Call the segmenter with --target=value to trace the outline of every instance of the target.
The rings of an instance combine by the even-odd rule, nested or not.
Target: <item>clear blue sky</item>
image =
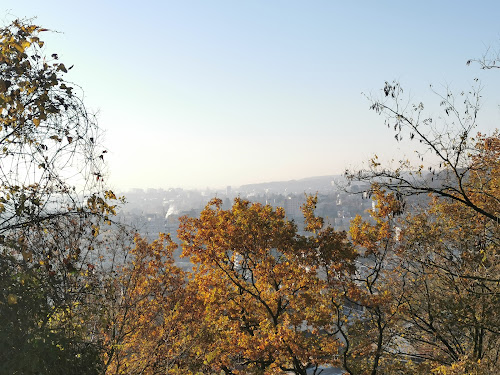
[[[468,89],[474,77],[482,79],[484,99],[480,120],[481,129],[489,131],[497,127],[500,119],[500,72],[480,71],[477,66],[465,66],[468,59],[482,56],[488,46],[500,46],[500,3],[496,1],[266,1],[262,0],[242,1],[93,1],[78,2],[60,1],[2,0],[0,11],[4,24],[16,17],[36,17],[35,23],[61,33],[45,33],[47,53],[58,52],[65,65],[76,65],[67,78],[83,87],[87,105],[99,114],[99,124],[105,132],[104,143],[109,150],[110,183],[116,190],[137,187],[213,187],[341,173],[347,167],[359,167],[374,154],[399,158],[410,149],[393,141],[393,134],[383,126],[383,119],[368,109],[369,103],[361,92],[377,94],[386,80],[398,79],[415,101],[437,102],[427,86],[443,87],[447,85],[457,90]]]

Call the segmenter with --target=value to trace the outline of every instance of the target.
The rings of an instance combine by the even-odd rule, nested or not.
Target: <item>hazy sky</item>
[[[88,108],[98,113],[100,126],[105,132],[104,144],[109,150],[110,184],[116,189],[139,187],[216,187],[341,173],[347,167],[358,167],[375,153],[388,158],[410,152],[408,145],[398,145],[380,117],[368,109],[370,103],[361,93],[377,95],[386,80],[398,79],[414,101],[438,102],[429,89],[431,83],[438,89],[449,86],[459,91],[469,88],[476,76],[482,80],[484,100],[480,119],[481,129],[490,131],[498,126],[500,118],[500,72],[479,70],[477,66],[466,66],[467,59],[480,57],[489,46],[498,47],[500,38],[500,1],[268,1],[206,1],[101,1],[1,0],[0,16],[4,24],[16,17],[37,17],[35,23],[61,33],[44,33],[47,54],[57,52],[66,66],[75,65],[67,78],[83,87]]]

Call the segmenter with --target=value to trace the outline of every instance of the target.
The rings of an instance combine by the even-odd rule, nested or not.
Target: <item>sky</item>
[[[386,160],[410,157],[413,144],[395,142],[393,133],[384,126],[383,118],[370,110],[369,96],[378,96],[386,81],[399,80],[411,102],[422,102],[438,111],[439,100],[428,85],[440,92],[448,88],[458,92],[470,89],[476,77],[481,80],[483,98],[478,130],[492,132],[500,121],[500,73],[493,71],[481,71],[477,65],[466,66],[466,60],[481,57],[488,49],[500,47],[500,3],[496,1],[304,1],[282,0],[224,1],[220,0],[190,1],[103,1],[1,0],[0,21],[6,24],[16,18],[36,18],[33,22],[56,32],[42,34],[47,54],[57,52],[66,66],[75,65],[66,78],[82,87],[86,106],[97,115],[107,153],[110,187],[121,191],[133,188],[212,188],[325,175],[341,174],[346,168],[358,169],[375,154]]]

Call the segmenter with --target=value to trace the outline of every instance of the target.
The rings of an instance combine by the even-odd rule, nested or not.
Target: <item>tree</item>
[[[101,171],[105,151],[98,152],[98,128],[94,119],[86,110],[74,87],[63,78],[69,69],[53,53],[49,59],[42,54],[43,41],[38,36],[47,30],[26,21],[17,20],[0,30],[0,261],[1,277],[0,308],[2,359],[3,372],[44,373],[95,373],[99,371],[98,349],[82,327],[82,303],[90,291],[85,287],[88,268],[85,261],[99,231],[100,225],[114,214],[116,196],[110,191],[104,190]],[[32,358],[32,368],[23,359],[28,355]]]
[[[372,220],[364,222],[359,216],[352,221],[350,232],[353,243],[360,253],[358,271],[353,276],[353,284],[346,294],[347,304],[340,308],[339,328],[346,342],[342,357],[344,367],[350,374],[405,373],[456,373],[457,369],[471,368],[478,374],[493,374],[498,365],[499,330],[499,285],[495,278],[498,274],[497,249],[498,227],[486,217],[456,201],[437,198],[420,211],[402,215],[401,204],[394,193],[387,193],[373,185],[373,197],[377,203],[376,209],[371,211]]]
[[[283,209],[275,209],[236,198],[231,209],[223,210],[221,200],[213,199],[201,213],[199,218],[182,218],[178,236],[183,242],[183,256],[188,256],[195,265],[191,282],[195,285],[205,309],[205,319],[213,336],[207,338],[207,351],[205,358],[215,371],[222,371],[227,374],[268,374],[290,372],[297,374],[320,373],[319,364],[335,363],[340,345],[329,307],[333,294],[325,292],[326,281],[320,277],[320,269],[323,264],[333,277],[353,271],[353,261],[355,254],[344,237],[330,230],[321,232],[322,220],[313,216],[314,199],[310,198],[304,211],[311,237],[298,236],[296,224],[286,220]]]
[[[196,294],[186,288],[186,275],[182,270],[174,265],[173,252],[178,246],[167,235],[161,234],[159,239],[149,244],[139,236],[134,237],[135,246],[127,252],[128,258],[116,269],[117,275],[108,278],[106,285],[109,294],[105,298],[113,304],[107,310],[106,326],[102,327],[107,349],[105,354],[106,374],[128,374],[132,373],[151,374],[179,373],[188,374],[196,361],[191,358],[199,331],[197,328],[200,317]]]
[[[374,156],[368,169],[357,172],[346,172],[349,179],[370,182],[376,196],[381,187],[393,192],[398,207],[400,235],[391,241],[397,241],[397,250],[381,269],[397,271],[398,279],[387,291],[394,297],[390,304],[398,303],[401,307],[397,314],[396,332],[405,342],[397,352],[401,354],[410,354],[422,364],[411,371],[435,372],[442,374],[470,371],[479,374],[493,374],[498,366],[500,333],[498,315],[500,305],[498,257],[500,200],[499,181],[500,176],[499,139],[498,130],[490,135],[474,134],[479,107],[480,87],[473,87],[469,94],[461,93],[456,97],[449,89],[444,95],[438,95],[444,114],[438,117],[425,115],[423,103],[408,107],[403,97],[403,91],[398,82],[385,83],[382,98],[373,100],[371,108],[386,118],[386,124],[395,131],[395,140],[400,141],[404,136],[423,145],[425,151],[419,154],[422,163],[414,168],[409,161],[402,160],[396,169],[385,168]],[[373,227],[354,222],[353,242],[359,244],[357,238],[369,237]],[[405,208],[405,198],[425,194],[429,197],[425,203],[411,209]],[[483,68],[495,67],[496,63],[483,58]]]
[[[2,191],[0,233],[31,227],[62,215],[100,212],[104,214],[112,213],[112,207],[104,205],[106,199],[114,196],[110,193],[105,196],[102,186],[102,167],[103,153],[98,153],[97,145],[98,129],[94,119],[86,110],[80,98],[74,93],[74,89],[63,77],[68,70],[63,63],[59,62],[57,54],[52,55],[50,60],[43,56],[41,50],[44,44],[37,36],[46,29],[20,21],[14,21],[11,25],[0,30],[1,53],[0,58],[0,147],[2,165],[0,180]]]
[[[8,249],[16,249],[21,254],[21,258],[12,250],[9,255],[5,249],[0,258],[0,288],[2,292],[0,336],[0,372],[11,373],[38,374],[42,373],[63,374],[70,372],[86,374],[100,373],[100,349],[98,343],[91,338],[97,330],[86,323],[89,318],[87,300],[97,287],[92,281],[89,272],[93,266],[89,263],[85,263],[81,257],[82,249],[95,245],[95,237],[90,234],[90,229],[84,221],[58,219],[45,226],[47,232],[33,232],[28,238],[20,237],[18,243],[10,243]]]
[[[488,186],[492,181],[475,181],[476,186],[471,189],[470,181],[473,177],[479,164],[470,162],[481,157],[481,150],[474,146],[478,140],[473,137],[479,109],[480,87],[473,87],[468,94],[461,92],[458,98],[449,90],[443,95],[436,93],[444,110],[444,118],[438,117],[444,124],[439,128],[434,125],[437,121],[433,116],[426,116],[423,103],[415,104],[408,110],[401,86],[398,82],[385,83],[383,99],[374,99],[370,108],[386,117],[385,124],[395,131],[395,140],[401,141],[404,135],[423,145],[427,152],[419,153],[422,164],[416,167],[406,160],[402,160],[396,169],[384,168],[375,156],[371,161],[369,169],[356,172],[346,171],[347,179],[371,182],[375,181],[384,187],[396,192],[402,196],[430,194],[455,200],[498,223],[500,219],[498,212],[498,200],[490,210],[482,205],[483,199],[491,200],[492,196],[488,192]],[[438,162],[430,161],[424,165],[428,152]],[[456,103],[459,98],[461,104]],[[479,140],[483,137],[479,134]]]
[[[386,374],[393,373],[397,370],[410,373],[412,369],[407,363],[408,357],[411,353],[402,353],[405,341],[401,333],[402,315],[404,308],[404,299],[407,293],[405,285],[406,273],[400,271],[398,253],[399,229],[397,216],[401,209],[401,203],[393,193],[388,193],[373,185],[373,198],[377,203],[375,209],[369,211],[372,219],[365,221],[358,215],[352,222],[349,233],[353,244],[360,254],[357,263],[357,272],[351,276],[350,288],[346,292],[346,303],[339,308],[341,316],[339,328],[346,342],[342,357],[343,366],[349,374]]]
[[[498,225],[494,224],[487,218],[455,201],[446,201],[435,199],[425,212],[409,215],[402,239],[402,265],[412,277],[407,280],[409,289],[413,292],[405,295],[406,317],[409,326],[407,338],[420,350],[422,357],[433,362],[450,366],[466,359],[472,362],[483,361],[483,368],[490,366],[492,370],[498,366],[498,348],[500,344],[500,321],[498,316],[500,297],[498,277],[500,271],[497,260],[498,254]]]

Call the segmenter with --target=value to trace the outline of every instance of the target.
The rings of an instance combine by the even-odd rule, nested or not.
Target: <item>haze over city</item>
[[[63,62],[74,66],[67,78],[83,88],[87,107],[96,112],[103,134],[102,144],[108,151],[109,184],[116,189],[159,187],[206,188],[339,174],[346,168],[360,168],[374,153],[386,159],[401,157],[402,151],[412,158],[411,148],[405,143],[396,143],[390,130],[384,127],[383,119],[370,110],[367,96],[380,94],[385,81],[399,80],[412,102],[424,102],[431,111],[438,110],[439,101],[429,88],[430,83],[441,93],[447,86],[457,91],[468,90],[476,76],[482,81],[484,99],[478,130],[492,131],[499,122],[498,96],[499,76],[465,64],[467,60],[481,57],[490,46],[498,46],[498,17],[500,5],[496,2],[434,1],[408,2],[259,1],[245,2],[217,1],[166,1],[162,2],[90,1],[70,4],[57,1],[6,1],[0,7],[4,24],[15,18],[36,17],[35,23],[58,32],[43,34],[48,54],[57,52]]]

